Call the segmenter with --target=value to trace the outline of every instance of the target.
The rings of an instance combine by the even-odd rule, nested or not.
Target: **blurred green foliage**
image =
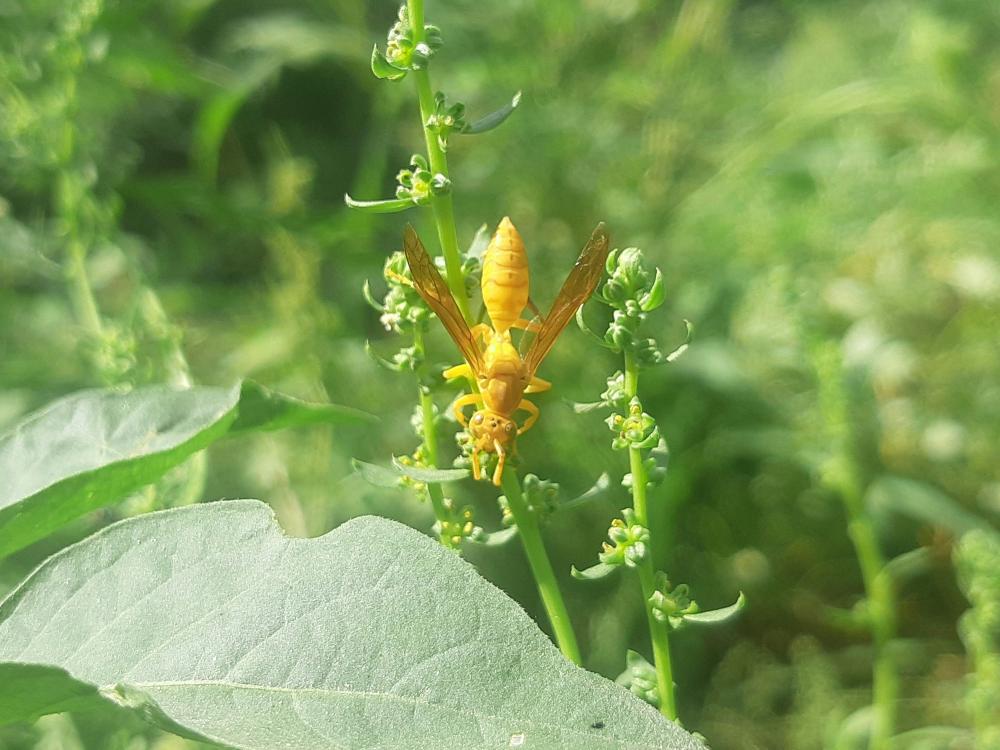
[[[519,109],[488,135],[452,137],[449,153],[460,239],[510,214],[527,242],[536,301],[546,307],[592,226],[603,218],[619,246],[639,246],[664,273],[666,303],[650,319],[662,344],[684,342],[683,318],[694,322],[695,338],[684,358],[643,376],[644,405],[672,449],[669,474],[649,497],[660,567],[688,583],[705,609],[729,603],[743,589],[750,603],[737,624],[673,638],[682,718],[718,748],[849,748],[870,693],[870,639],[849,612],[863,591],[841,504],[819,476],[834,442],[845,444],[863,487],[882,491],[877,518],[886,557],[919,548],[922,562],[899,586],[900,729],[974,723],[964,699],[971,669],[955,624],[967,607],[950,562],[956,512],[987,529],[1000,521],[1000,41],[1000,6],[992,0],[759,0],[479,2],[440,0],[427,9],[445,39],[434,60],[434,82],[474,120],[524,91]],[[429,530],[433,515],[404,492],[374,489],[351,474],[351,456],[379,462],[412,449],[413,382],[376,366],[364,351],[387,335],[359,291],[367,278],[375,286],[407,220],[434,236],[425,208],[389,218],[348,212],[341,197],[386,198],[421,137],[410,82],[380,83],[369,73],[369,51],[395,19],[396,4],[273,0],[0,0],[0,427],[65,392],[84,386],[176,379],[185,356],[194,381],[216,384],[247,375],[300,396],[354,405],[382,415],[382,425],[362,438],[321,429],[247,439],[210,453],[204,497],[260,497],[273,504],[289,534],[318,534],[359,513],[380,513]],[[617,365],[614,356],[570,330],[541,369],[555,391],[539,399],[543,418],[520,444],[524,470],[558,482],[570,496],[624,469],[597,415],[576,415],[564,400],[595,401]],[[647,649],[639,593],[627,578],[592,585],[570,581],[569,564],[587,565],[627,495],[617,487],[608,499],[554,517],[548,538],[590,668],[612,677],[623,669],[626,648]],[[0,733],[0,748],[173,748],[186,746],[109,712],[108,717],[56,718]],[[467,557],[536,616],[541,612],[519,547],[470,549]],[[118,516],[149,505],[144,501],[103,512],[1,564],[0,587],[6,589],[49,552]],[[814,352],[830,345],[840,352],[847,424],[832,424],[819,404]],[[104,329],[95,337],[66,284],[72,242],[83,246]],[[463,483],[459,503],[473,502],[486,530],[500,528],[500,513],[486,488]],[[457,359],[451,343],[433,327],[427,355],[442,364]],[[934,495],[940,504],[907,503],[903,485]],[[156,497],[160,506],[175,503],[169,484]]]

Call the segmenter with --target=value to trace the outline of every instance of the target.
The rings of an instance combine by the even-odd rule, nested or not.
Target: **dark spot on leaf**
[[[605,723],[602,721],[597,721],[590,725],[592,729],[597,729],[597,730],[605,728]]]

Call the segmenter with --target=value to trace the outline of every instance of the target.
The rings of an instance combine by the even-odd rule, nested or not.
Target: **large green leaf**
[[[163,726],[239,748],[267,750],[342,748],[494,748],[699,750],[700,743],[624,689],[565,660],[517,604],[479,576],[469,564],[416,531],[386,519],[366,517],[351,521],[321,538],[309,540],[283,537],[268,507],[255,501],[231,501],[179,508],[122,521],[51,557],[0,605],[0,724],[21,720],[52,709],[38,685],[43,678],[62,701],[73,700],[109,700],[134,709]],[[65,669],[64,684],[52,684],[60,669]]]
[[[123,393],[110,390],[90,390],[70,395],[31,415],[0,438],[0,558],[41,538],[76,517],[119,500],[139,488],[154,481],[183,460],[229,433],[241,433],[322,422],[360,421],[371,417],[355,410],[327,404],[312,404],[277,394],[248,381],[232,388],[202,387],[179,390],[160,385]]]
[[[898,513],[918,521],[941,526],[958,535],[979,528],[990,529],[989,522],[969,511],[943,492],[925,483],[899,476],[884,475],[875,480],[868,489],[866,501],[870,510],[883,525],[889,526],[891,514]]]

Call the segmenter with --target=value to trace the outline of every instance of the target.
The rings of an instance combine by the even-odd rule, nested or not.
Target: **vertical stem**
[[[433,399],[431,392],[420,382],[421,376],[419,371],[417,375],[419,397],[422,417],[423,441],[428,463],[431,467],[436,467],[438,462],[438,452]],[[439,523],[443,523],[447,518],[443,492],[441,485],[437,483],[427,483],[428,494],[430,498],[434,513]],[[425,353],[424,340],[424,333],[419,324],[414,327],[414,341],[415,357],[421,362],[424,358]]]
[[[503,489],[508,501],[508,505],[517,527],[544,606],[552,626],[558,647],[567,658],[579,666],[583,662],[573,628],[550,561],[544,546],[537,518],[526,505],[516,472],[508,468],[502,476]]]
[[[895,707],[898,691],[898,679],[895,661],[890,645],[895,633],[895,593],[891,576],[884,571],[885,561],[878,544],[877,536],[871,519],[864,505],[860,485],[849,469],[838,487],[849,516],[848,533],[854,545],[861,570],[867,598],[869,620],[872,634],[874,653],[873,678],[873,696],[874,722],[869,741],[869,750],[889,750],[895,730]]]
[[[675,721],[677,717],[667,625],[659,622],[654,615],[650,599],[655,589],[655,573],[651,549],[639,566],[638,570],[652,646],[661,713]],[[651,531],[649,523],[647,495],[648,477],[640,449],[629,447],[629,456],[633,501],[633,507],[638,523]],[[625,351],[625,374],[624,385],[628,400],[638,396],[638,381],[639,367],[633,355]]]
[[[818,380],[818,401],[832,447],[832,457],[823,468],[822,482],[840,496],[848,516],[848,532],[856,551],[866,593],[868,615],[872,636],[874,655],[872,684],[874,721],[868,744],[869,750],[889,750],[895,730],[895,718],[898,678],[891,642],[895,636],[896,620],[895,590],[891,578],[884,570],[885,562],[873,523],[864,502],[863,487],[852,452],[851,422],[839,349],[834,343],[815,346],[812,354]]]
[[[464,317],[470,320],[470,308],[463,275],[451,194],[432,196],[431,202],[438,235],[445,261],[447,283]],[[429,118],[434,114],[434,97],[428,70],[426,66],[421,69],[410,71],[416,83],[421,119],[431,172],[449,177],[447,158],[434,133],[428,127]],[[425,42],[423,0],[407,0],[407,6],[414,45]]]
[[[67,76],[65,83],[65,95],[67,103],[66,120],[63,125],[60,153],[60,173],[56,188],[55,209],[62,223],[66,238],[66,248],[68,259],[65,271],[72,303],[78,319],[92,337],[98,340],[103,336],[104,328],[87,274],[85,261],[87,249],[80,235],[80,207],[82,186],[79,178],[73,169],[73,162],[76,150],[76,138],[75,125],[72,119],[76,109],[77,95],[77,84],[75,67],[79,65],[80,51],[74,49],[74,71]]]

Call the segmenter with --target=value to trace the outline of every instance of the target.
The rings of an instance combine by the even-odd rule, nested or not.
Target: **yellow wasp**
[[[470,329],[444,281],[412,227],[407,226],[404,235],[404,250],[416,288],[441,321],[463,355],[465,363],[445,370],[445,378],[475,378],[480,391],[462,396],[454,404],[456,417],[473,437],[472,457],[474,477],[481,478],[480,452],[498,454],[498,463],[492,478],[495,485],[500,486],[505,463],[515,437],[529,430],[539,416],[539,409],[522,395],[548,390],[552,384],[535,376],[535,372],[561,332],[593,291],[601,277],[609,250],[609,238],[603,223],[598,224],[564,283],[548,314],[540,324],[530,323],[520,316],[529,302],[529,271],[523,241],[509,218],[504,217],[484,254],[482,270],[482,296],[492,325],[478,324]],[[511,341],[512,327],[537,333],[523,358]],[[519,409],[530,415],[519,429],[511,417]],[[469,422],[462,411],[470,404],[479,406]]]

